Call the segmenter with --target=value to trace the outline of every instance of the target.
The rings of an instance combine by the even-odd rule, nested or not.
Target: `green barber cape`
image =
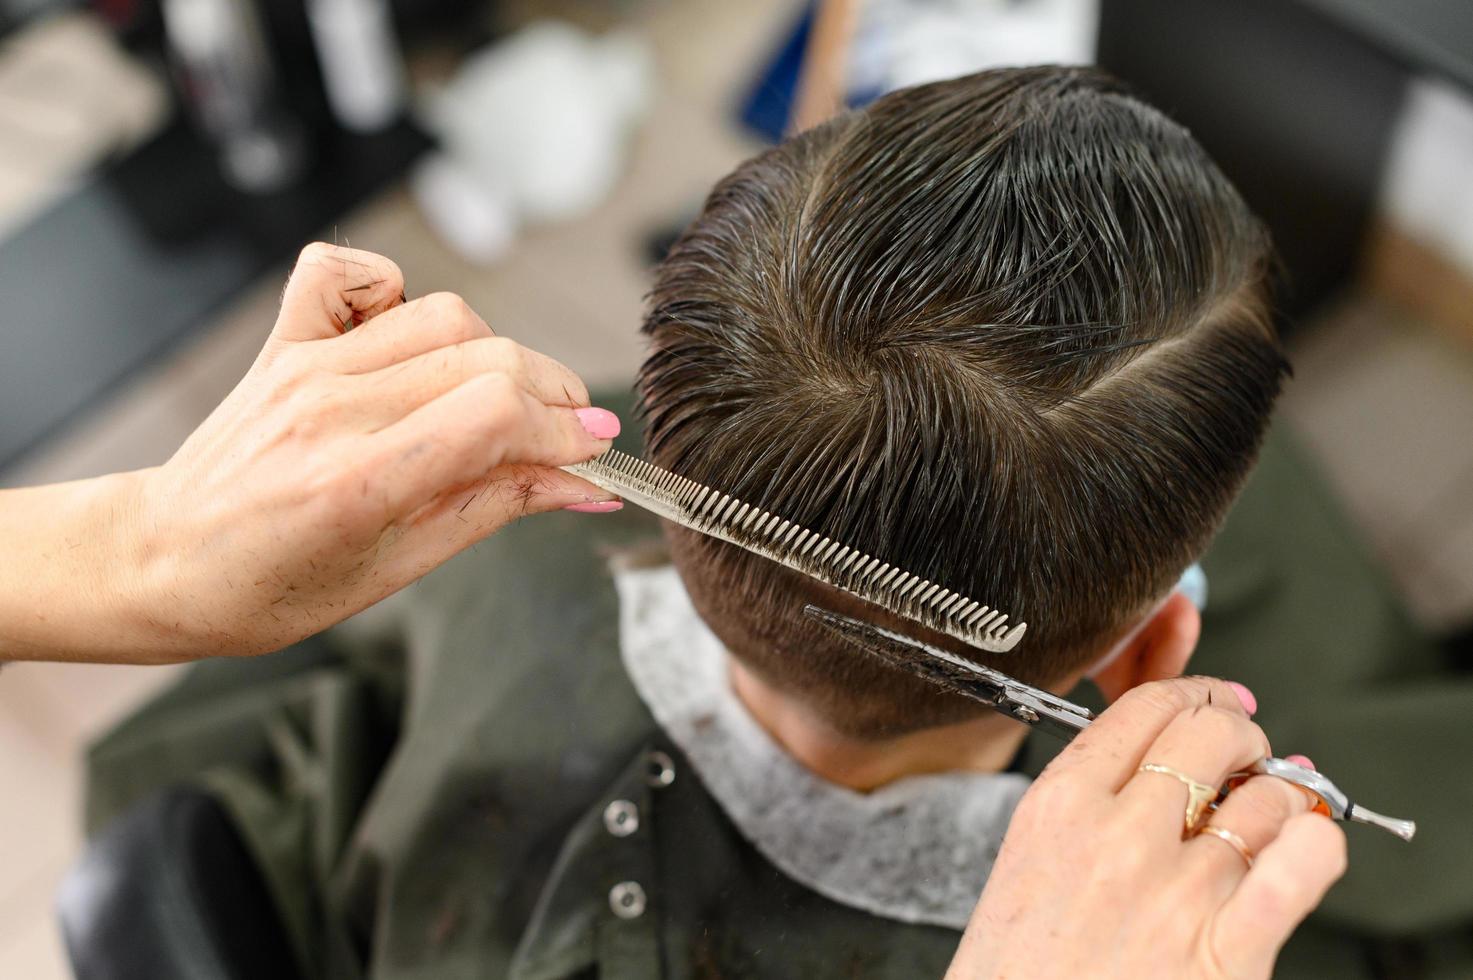
[[[225,806],[261,869],[307,977],[511,977],[940,977],[960,937],[953,930],[895,922],[837,904],[786,878],[741,837],[640,701],[619,661],[617,602],[607,558],[656,534],[650,517],[628,507],[614,516],[550,515],[515,524],[368,614],[280,654],[255,660],[205,662],[100,740],[90,752],[87,819],[93,829],[161,786],[187,782],[209,788]],[[1473,788],[1440,775],[1465,765],[1473,684],[1444,673],[1436,646],[1414,629],[1352,537],[1322,485],[1278,434],[1205,563],[1211,594],[1196,670],[1243,680],[1260,697],[1260,719],[1281,753],[1302,752],[1371,807],[1421,822],[1411,846],[1367,828],[1350,827],[1351,871],[1285,951],[1278,976],[1304,977],[1473,976],[1473,858],[1462,815],[1473,811]],[[1027,767],[1041,768],[1055,747],[1041,735],[1024,748]]]

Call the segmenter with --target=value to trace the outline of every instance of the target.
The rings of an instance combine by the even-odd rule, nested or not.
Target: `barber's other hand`
[[[278,321],[262,353],[241,383],[164,466],[143,473],[136,500],[139,531],[137,593],[144,642],[139,658],[170,660],[217,654],[251,654],[274,650],[322,629],[393,593],[474,542],[523,515],[573,506],[586,510],[617,509],[613,496],[555,467],[591,458],[608,448],[620,425],[611,413],[591,407],[584,383],[566,366],[500,337],[455,295],[438,294],[404,302],[402,274],[393,262],[373,253],[315,243],[302,251],[286,288]]]
[[[1291,784],[1271,777],[1255,777],[1233,792],[1208,822],[1236,834],[1257,855],[1251,868],[1230,844],[1207,833],[1182,840],[1187,787],[1170,775],[1138,771],[1143,762],[1165,765],[1211,786],[1269,753],[1268,743],[1228,684],[1201,677],[1146,684],[1126,694],[1062,752],[1023,798],[947,978],[1267,978],[1282,944],[1346,869],[1345,836],[1331,820],[1309,812],[1309,798]]]

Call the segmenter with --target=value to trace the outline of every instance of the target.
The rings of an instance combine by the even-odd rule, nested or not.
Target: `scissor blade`
[[[805,607],[805,613],[821,625],[866,652],[889,665],[923,677],[944,688],[1001,710],[1005,694],[1003,687],[989,679],[978,675],[971,665],[940,650],[918,641],[882,630],[870,624],[810,604]]]
[[[980,702],[1009,717],[1068,740],[1089,724],[1093,717],[1088,710],[1016,680],[999,671],[967,661],[945,650],[865,621],[842,615],[810,604],[805,607],[805,613],[831,632],[890,665],[921,677],[944,689]]]

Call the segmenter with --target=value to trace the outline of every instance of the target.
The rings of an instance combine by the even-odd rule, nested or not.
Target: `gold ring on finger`
[[[1222,827],[1210,824],[1201,827],[1195,832],[1197,836],[1206,834],[1214,837],[1226,843],[1235,850],[1250,870],[1254,862],[1254,854],[1243,839],[1235,833]]]
[[[1138,772],[1162,774],[1177,779],[1188,788],[1188,797],[1184,815],[1182,840],[1192,836],[1205,821],[1209,806],[1217,800],[1219,793],[1217,788],[1199,782],[1184,773],[1171,767],[1154,763],[1145,763],[1138,767]]]

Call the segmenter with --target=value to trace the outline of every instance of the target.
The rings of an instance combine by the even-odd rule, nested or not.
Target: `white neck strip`
[[[756,849],[790,878],[839,903],[894,920],[964,929],[992,866],[1014,808],[1030,782],[1020,774],[955,773],[906,777],[866,795],[822,780],[791,758],[756,722],[730,688],[726,651],[695,611],[673,566],[617,572],[622,658],[630,678],[656,720],[690,760],[713,798]]]

